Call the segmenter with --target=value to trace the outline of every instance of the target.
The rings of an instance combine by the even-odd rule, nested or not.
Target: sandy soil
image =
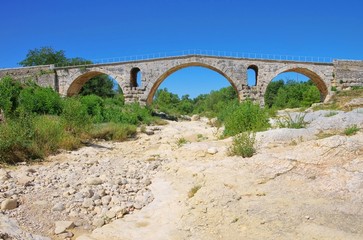
[[[232,139],[217,140],[218,130],[200,121],[172,122],[150,136],[142,134],[138,140],[116,144],[115,151],[130,158],[144,161],[163,160],[162,167],[152,180],[151,189],[155,198],[153,202],[142,209],[86,234],[76,234],[75,238],[79,240],[100,239],[98,240],[165,239],[201,239],[320,239],[363,239],[363,132],[351,137],[339,136],[303,142],[287,142],[265,147],[259,147],[256,155],[251,158],[232,157],[227,154]],[[187,195],[194,186],[201,188],[191,197]],[[180,146],[176,143],[182,138],[187,139],[187,143]],[[215,148],[219,151],[215,154],[207,153],[209,148]]]

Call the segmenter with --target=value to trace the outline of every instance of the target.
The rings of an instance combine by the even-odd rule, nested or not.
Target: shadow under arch
[[[124,91],[123,87],[116,79],[118,78],[105,71],[99,70],[92,70],[81,74],[74,79],[70,85],[67,90],[67,95],[68,97],[73,96],[78,94],[85,83],[91,79],[97,76],[103,75],[107,75],[116,80],[120,87],[122,91]]]
[[[299,73],[304,75],[310,79],[316,86],[320,92],[321,96],[321,101],[324,101],[328,94],[329,94],[328,87],[321,76],[317,73],[316,72],[305,67],[290,67],[288,66],[281,69],[280,69],[274,73],[274,77],[271,79],[269,83],[276,77],[280,74],[282,73],[291,72]],[[267,88],[267,85],[266,85],[263,92],[265,93]]]
[[[201,67],[209,69],[216,72],[220,74],[229,81],[229,82],[235,90],[239,98],[238,90],[235,83],[233,81],[229,76],[219,69],[210,65],[198,62],[190,62],[192,63],[187,63],[178,65],[171,68],[161,75],[153,84],[148,94],[147,99],[146,101],[147,105],[151,105],[154,96],[157,90],[163,81],[169,76],[179,70],[189,67]]]

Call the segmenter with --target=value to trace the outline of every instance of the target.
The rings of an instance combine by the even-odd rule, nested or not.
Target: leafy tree
[[[320,101],[320,93],[316,86],[315,86],[311,80],[304,82],[299,82],[290,80],[285,83],[281,80],[276,82],[272,82],[268,85],[265,96],[265,102],[268,107],[276,107],[281,109],[284,108],[290,108],[305,107],[309,106],[313,103]]]
[[[114,89],[114,82],[107,75],[103,74],[95,77],[86,82],[81,89],[79,95],[84,95],[82,96],[94,94],[103,98],[111,97],[115,96],[116,92]]]
[[[272,107],[273,104],[276,99],[278,92],[279,89],[284,86],[284,81],[282,80],[277,80],[279,81],[274,81],[269,83],[267,87],[266,92],[264,97],[265,101],[265,105],[269,107]]]
[[[47,46],[39,48],[37,48],[28,51],[28,52],[25,59],[18,63],[24,67],[29,66],[48,65],[53,64],[61,66],[64,65],[79,65],[92,64],[92,62],[88,60],[79,57],[73,58],[67,58],[65,55],[65,51],[63,50],[58,50],[60,51],[54,50],[52,47]]]
[[[18,63],[22,66],[35,66],[40,65],[59,64],[64,64],[68,63],[68,60],[65,55],[65,51],[61,50],[57,51],[55,50],[51,47],[42,47],[39,49],[35,48],[35,49],[29,51],[25,59]]]

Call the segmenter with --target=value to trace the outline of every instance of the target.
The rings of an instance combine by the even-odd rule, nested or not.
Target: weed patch
[[[242,133],[237,135],[233,137],[233,141],[232,145],[229,149],[229,154],[233,156],[233,155],[242,156],[243,158],[247,158],[252,157],[255,152],[256,152],[255,145],[255,133],[253,132],[244,132]]]

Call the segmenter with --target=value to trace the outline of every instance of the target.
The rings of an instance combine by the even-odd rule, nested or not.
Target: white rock
[[[103,226],[105,223],[103,219],[99,218],[95,218],[92,223],[92,225],[98,228]]]
[[[112,210],[109,210],[106,214],[106,216],[110,219],[114,218],[116,216],[116,212]]]
[[[103,183],[102,179],[97,177],[91,177],[90,179],[89,177],[86,181],[87,184],[90,185],[99,185]]]
[[[56,203],[52,209],[52,211],[63,211],[65,208],[64,204],[62,203]]]
[[[54,233],[56,234],[60,234],[65,232],[66,230],[74,227],[74,222],[72,221],[56,221],[55,224],[55,228]]]
[[[218,153],[218,149],[214,147],[209,147],[211,148],[208,148],[207,152],[210,154],[214,155],[214,154]]]
[[[109,196],[105,196],[101,198],[101,201],[103,205],[108,205],[110,203],[111,199],[111,197]]]
[[[84,199],[84,200],[82,204],[82,207],[86,208],[90,208],[90,207],[94,206],[94,203],[92,199],[88,198]]]

